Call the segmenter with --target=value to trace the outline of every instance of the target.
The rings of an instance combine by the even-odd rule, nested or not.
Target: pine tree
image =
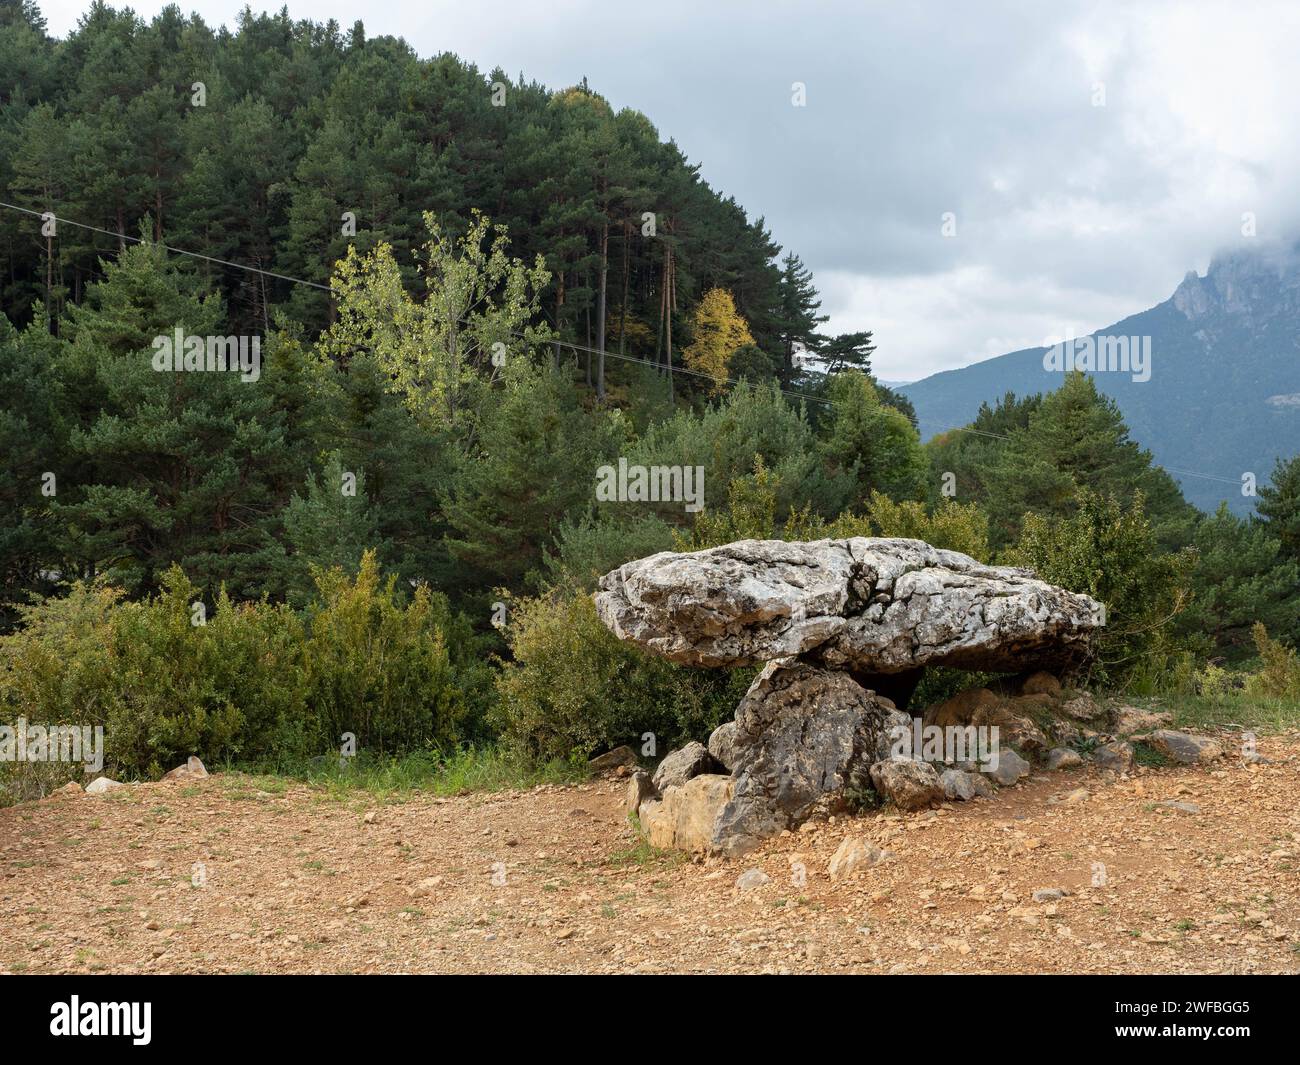
[[[1153,465],[1151,454],[1132,440],[1115,401],[1099,393],[1091,376],[1071,372],[1060,389],[1045,396],[1022,429],[1014,429],[1003,447],[996,448],[982,477],[989,491],[988,501],[994,542],[999,546],[1017,538],[1024,514],[1031,512],[1047,517],[1064,517],[1073,513],[1081,489],[1127,501],[1140,492],[1146,500],[1146,509],[1160,542],[1171,549],[1188,543],[1195,513],[1182,497],[1175,481],[1164,471]]]
[[[350,576],[356,576],[365,552],[372,549],[380,553],[377,524],[367,498],[364,471],[347,469],[338,450],[330,453],[318,482],[314,472],[307,475],[304,495],[294,494],[283,513],[286,539],[292,550],[290,561],[294,572],[288,591],[290,602],[304,606],[315,589],[313,570],[340,568]]]
[[[834,374],[845,369],[856,369],[865,374],[870,374],[870,356],[875,350],[871,331],[860,331],[821,339],[817,343],[816,352],[826,361],[828,374]]]
[[[1213,649],[1240,659],[1250,650],[1252,625],[1262,622],[1271,633],[1294,636],[1300,616],[1300,567],[1295,560],[1281,558],[1280,542],[1269,533],[1268,525],[1234,516],[1223,502],[1216,513],[1199,522],[1193,542],[1198,554],[1192,579],[1193,597],[1189,608],[1180,620],[1182,629],[1190,634],[1209,636]]]
[[[795,377],[794,356],[796,347],[815,349],[817,345],[817,327],[828,320],[828,316],[818,314],[820,303],[812,281],[812,273],[804,265],[798,256],[791,252],[783,258],[779,284],[779,301],[778,323],[784,363],[784,379],[787,384]]]
[[[852,475],[856,485],[856,501],[863,502],[876,490],[896,499],[917,499],[924,494],[928,463],[917,433],[903,413],[882,403],[869,378],[857,370],[836,374],[829,384],[830,418],[825,424],[821,452],[833,466]]]
[[[1257,509],[1269,534],[1279,541],[1282,557],[1300,562],[1300,454],[1287,460],[1278,459],[1269,484],[1259,487]]]

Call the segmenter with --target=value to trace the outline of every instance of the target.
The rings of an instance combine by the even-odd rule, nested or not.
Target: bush
[[[459,738],[458,727],[468,711],[463,692],[458,688],[430,589],[420,585],[410,603],[400,605],[395,594],[395,576],[382,583],[373,551],[366,553],[355,581],[338,569],[316,574],[321,600],[306,613],[305,685],[317,728],[326,744],[337,744],[343,732],[354,733],[358,746],[393,753],[420,747],[455,744]]]
[[[1252,633],[1260,659],[1260,670],[1246,679],[1246,690],[1249,695],[1273,698],[1300,699],[1300,662],[1295,651],[1269,638],[1264,625],[1257,623],[1253,626]]]
[[[914,501],[895,502],[882,493],[873,491],[868,502],[866,516],[858,517],[845,513],[828,528],[827,535],[838,537],[867,536],[913,538],[924,541],[935,547],[961,552],[981,562],[987,562],[989,557],[988,519],[976,503],[962,504],[946,499],[928,512],[924,504]]]
[[[25,717],[30,723],[98,726],[104,729],[105,770],[120,774],[154,776],[194,753],[209,762],[244,754],[255,756],[303,743],[306,720],[301,674],[302,628],[290,610],[261,603],[233,604],[222,594],[208,623],[193,625],[191,610],[199,595],[178,567],[171,567],[156,599],[123,604],[121,591],[101,583],[75,583],[66,597],[47,599],[22,610],[22,627],[0,641],[0,703],[7,717]],[[82,777],[81,766],[64,766],[63,781]],[[35,773],[36,766],[12,764],[11,774]]]
[[[1173,554],[1161,552],[1156,532],[1146,516],[1140,492],[1126,510],[1115,498],[1081,490],[1075,514],[1054,520],[1027,513],[1019,543],[1002,561],[1031,568],[1041,579],[1073,591],[1087,594],[1106,605],[1106,622],[1096,642],[1095,679],[1120,684],[1141,673],[1160,672],[1177,658],[1180,650],[1170,624],[1186,605],[1195,552],[1185,551]]]
[[[644,733],[654,733],[659,755],[689,739],[704,740],[715,726],[730,716],[753,677],[754,670],[717,671],[681,667],[621,642],[601,623],[589,596],[556,594],[514,602],[510,616],[509,639],[514,661],[504,664],[498,682],[499,703],[493,712],[504,742],[534,759],[579,758],[625,743],[640,747]]]
[[[102,583],[75,583],[65,598],[47,599],[21,611],[22,627],[0,640],[0,706],[6,721],[24,717],[33,725],[76,724],[104,728],[105,770],[110,774],[155,777],[195,753],[206,762],[290,760],[323,750],[338,750],[342,733],[354,733],[360,750],[390,755],[430,747],[453,748],[485,713],[493,692],[490,667],[479,641],[463,618],[453,617],[445,598],[421,587],[407,603],[398,601],[394,577],[382,582],[373,551],[366,553],[355,579],[336,569],[316,574],[321,599],[302,617],[286,606],[259,602],[233,603],[222,591],[212,615],[195,624],[198,590],[175,565],[165,576],[159,596],[133,603],[121,602],[123,593]],[[81,767],[0,764],[12,794],[29,795],[82,775]]]

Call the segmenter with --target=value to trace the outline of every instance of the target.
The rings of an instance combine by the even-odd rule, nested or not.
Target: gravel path
[[[1086,770],[1041,774],[990,799],[915,814],[876,814],[807,826],[740,860],[695,862],[641,848],[622,811],[623,781],[610,779],[577,786],[381,803],[360,792],[338,794],[261,778],[218,775],[196,782],[135,785],[99,798],[70,793],[0,811],[0,907],[9,919],[0,949],[0,972],[1298,972],[1300,963],[1300,736],[1260,741],[1271,764],[1141,770],[1125,779]],[[851,835],[892,853],[879,864],[833,882],[826,866],[842,840]],[[737,877],[760,868],[768,882],[739,891]]]

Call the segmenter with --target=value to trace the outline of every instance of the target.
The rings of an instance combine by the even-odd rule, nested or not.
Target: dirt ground
[[[1300,736],[1259,741],[1271,764],[1147,769],[1123,779],[1090,769],[1041,774],[990,799],[912,814],[882,813],[805,826],[738,860],[694,862],[641,848],[622,808],[624,781],[607,779],[576,786],[380,803],[362,792],[335,794],[261,778],[215,775],[203,781],[134,785],[102,797],[68,794],[0,810],[0,908],[7,918],[0,965],[2,973],[471,972],[863,972],[1298,972],[1300,963]],[[828,860],[848,835],[891,852],[882,862],[833,882],[827,874]],[[767,873],[766,884],[741,891],[736,878],[751,868]],[[1034,891],[1066,889],[1064,897],[1034,902]]]

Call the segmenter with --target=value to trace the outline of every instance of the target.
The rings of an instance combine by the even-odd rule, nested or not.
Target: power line
[[[14,210],[43,219],[48,216],[56,222],[92,231],[118,239],[143,244],[155,243],[169,252],[187,256],[269,277],[309,286],[330,292],[330,286],[304,279],[297,278],[258,268],[151,241],[64,218],[55,215],[51,212],[40,212],[0,201],[0,206]]]
[[[45,220],[47,216],[56,222],[92,231],[118,239],[140,244],[154,244],[169,252],[268,277],[325,291],[332,291],[329,285],[287,275],[132,236],[55,215],[51,212],[41,212],[0,201],[0,206]],[[545,342],[558,344],[570,349],[635,363],[659,369],[660,363],[597,349],[563,340],[557,337]],[[1239,486],[1240,480],[1163,466],[1167,472]],[[791,398],[829,405],[830,399],[778,388],[779,393]],[[962,432],[1010,442],[1011,437],[968,427],[953,427],[950,431]],[[682,374],[717,381],[712,375],[684,367],[673,367],[669,364],[669,374]],[[468,324],[468,314],[488,296],[486,292],[457,322],[462,325]],[[744,379],[723,378],[720,383],[733,387],[740,385]],[[508,335],[527,340],[526,334],[511,330]]]

